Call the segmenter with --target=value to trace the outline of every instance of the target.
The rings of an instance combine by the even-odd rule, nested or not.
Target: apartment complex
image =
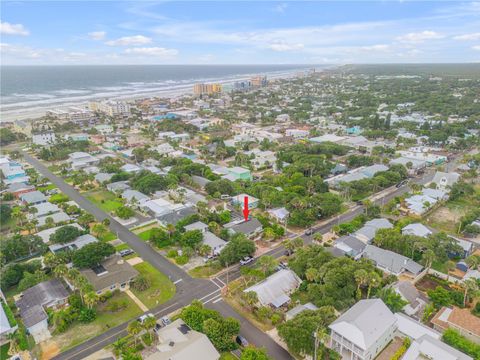
[[[130,106],[128,103],[121,101],[113,101],[109,100],[111,101],[90,102],[89,105],[90,110],[96,112],[100,112],[110,116],[123,115],[128,115],[130,112]]]
[[[222,85],[217,83],[212,83],[208,84],[204,83],[196,83],[198,84],[194,84],[194,86],[193,90],[195,95],[211,94],[220,93],[222,92]]]

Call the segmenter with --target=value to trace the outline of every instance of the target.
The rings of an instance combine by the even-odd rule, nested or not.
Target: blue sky
[[[372,1],[251,2],[243,1],[190,2],[102,1],[1,1],[1,64],[251,64],[287,64],[431,62],[478,62],[480,58],[480,2],[442,1],[385,1]]]

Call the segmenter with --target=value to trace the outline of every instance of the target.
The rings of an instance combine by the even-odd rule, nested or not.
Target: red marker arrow
[[[244,206],[243,213],[245,222],[246,221],[248,221],[249,215],[248,198],[248,196],[245,196],[244,199]]]

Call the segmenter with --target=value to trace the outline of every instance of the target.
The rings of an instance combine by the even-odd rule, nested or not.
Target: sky
[[[310,64],[480,62],[480,2],[444,1],[287,1],[283,2],[269,1],[212,1],[164,1],[158,2],[136,1],[5,1],[1,3],[1,61],[2,65],[105,64]]]

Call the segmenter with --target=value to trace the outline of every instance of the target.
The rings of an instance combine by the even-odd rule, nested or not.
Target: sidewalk
[[[129,289],[125,291],[128,296],[138,305],[143,312],[147,312],[149,309],[133,294]]]

